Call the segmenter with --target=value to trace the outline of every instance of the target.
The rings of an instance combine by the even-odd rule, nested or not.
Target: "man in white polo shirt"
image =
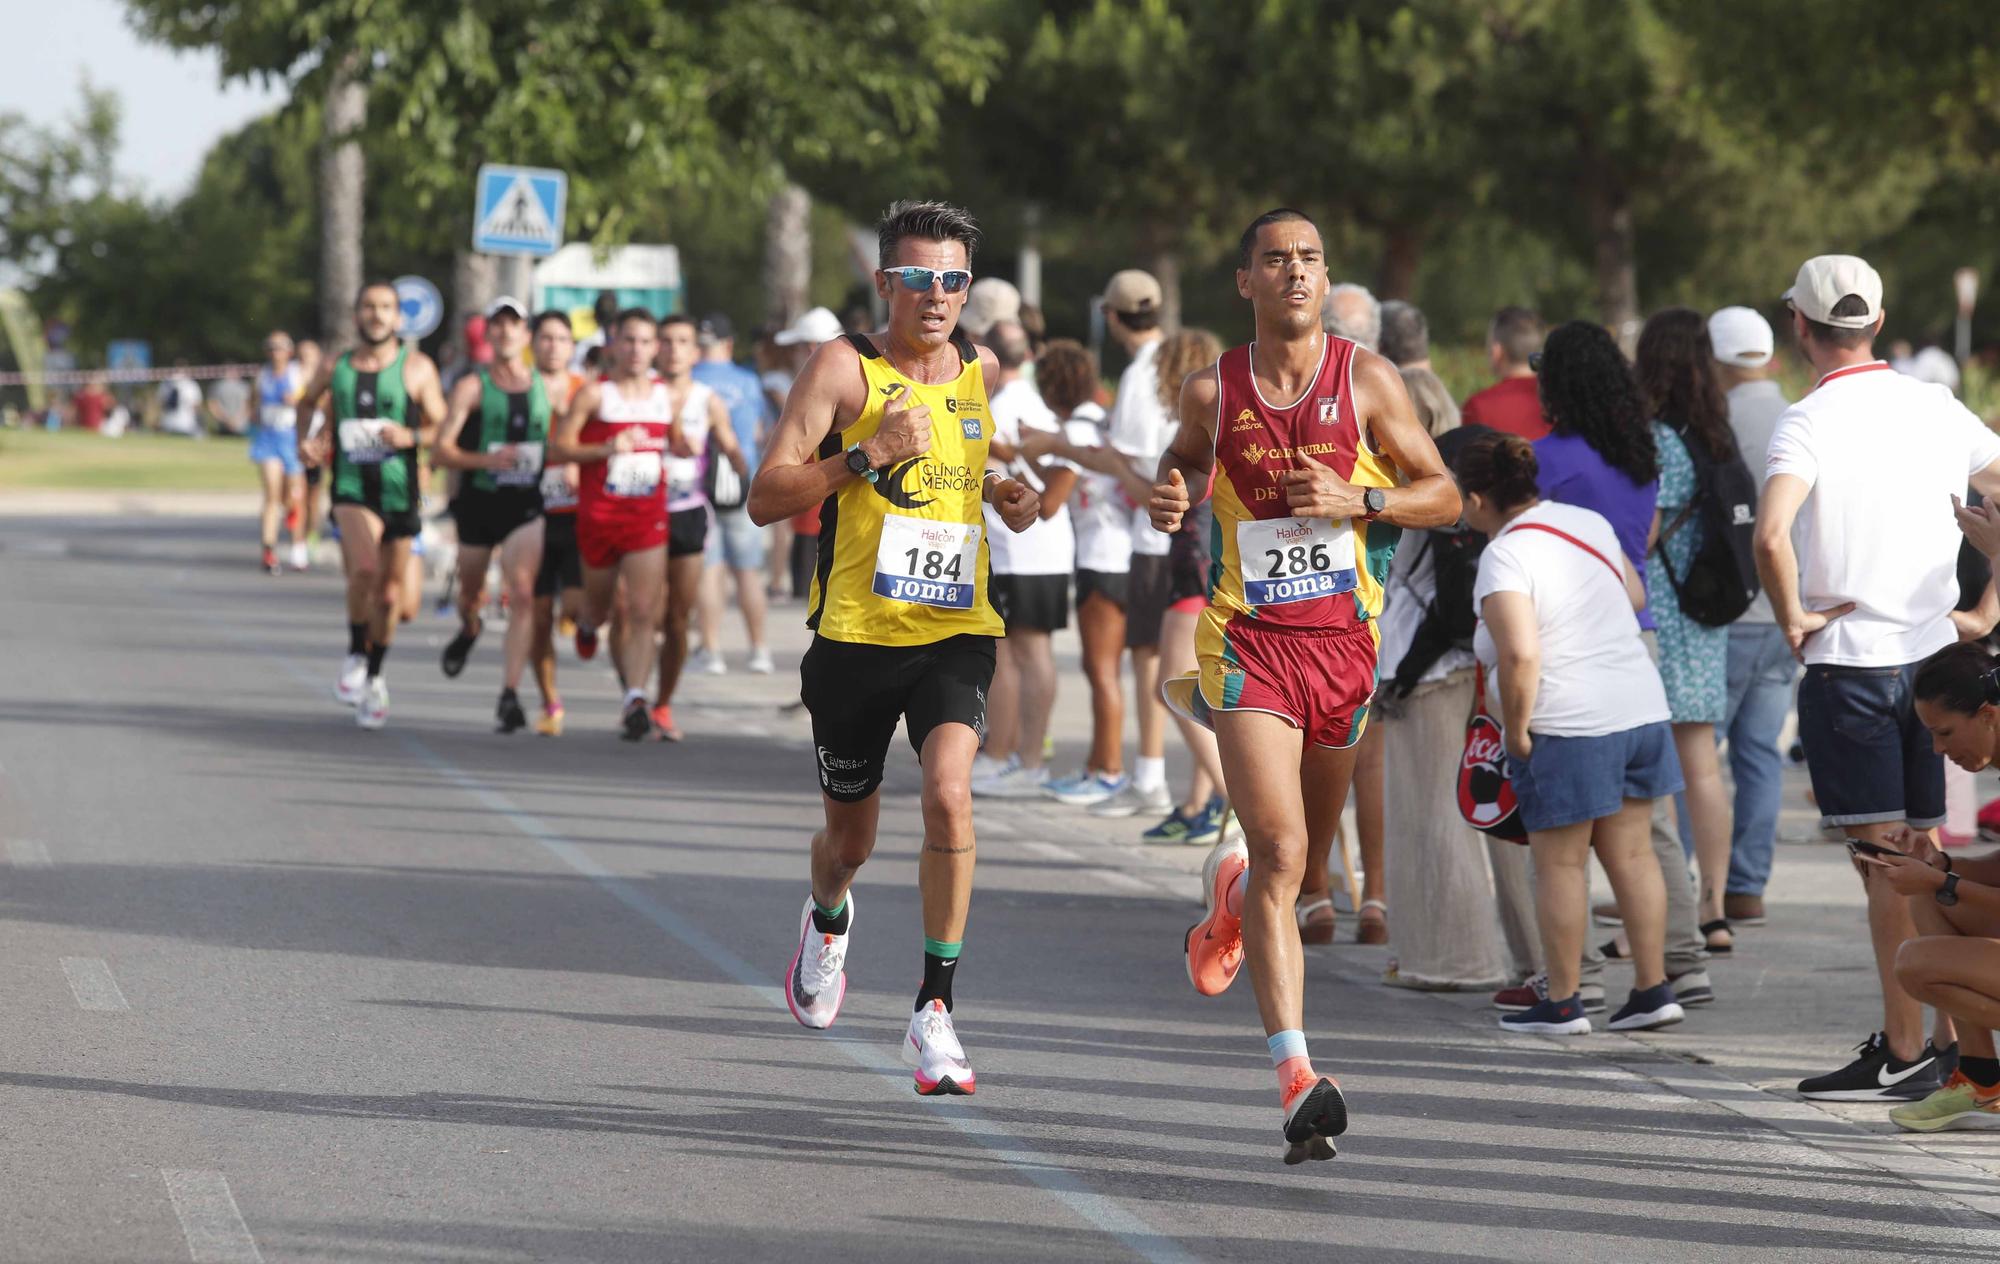
[[[1780,417],[1770,447],[1755,537],[1759,571],[1778,626],[1807,669],[1799,693],[1799,729],[1823,823],[1875,844],[1903,827],[1930,832],[1945,818],[1943,770],[1928,733],[1913,713],[1910,686],[1918,662],[1957,638],[1949,616],[1956,603],[1959,532],[1951,508],[1968,484],[1989,496],[2000,493],[2000,440],[1945,389],[1896,373],[1872,351],[1882,324],[1882,280],[1867,262],[1849,255],[1808,259],[1786,296],[1800,349],[1820,376],[1813,390]],[[1942,1014],[1935,1039],[1925,1043],[1920,1004],[1901,990],[1893,975],[1897,950],[1914,932],[1908,903],[1867,867],[1860,864],[1884,1005],[1884,1029],[1863,1041],[1856,1061],[1798,1086],[1806,1098],[1857,1101],[1919,1100],[1939,1088],[1955,1066],[1956,1048]]]
[[[1727,707],[1723,726],[1734,785],[1732,845],[1723,912],[1731,924],[1760,925],[1765,923],[1764,891],[1771,871],[1782,791],[1783,760],[1776,744],[1792,703],[1792,687],[1798,668],[1782,630],[1776,624],[1768,596],[1760,592],[1744,615],[1728,628]],[[1779,419],[1790,403],[1770,374],[1775,342],[1772,328],[1761,314],[1745,306],[1718,309],[1707,321],[1718,380],[1726,392],[1729,423],[1745,463],[1761,489],[1765,479],[1767,454]]]

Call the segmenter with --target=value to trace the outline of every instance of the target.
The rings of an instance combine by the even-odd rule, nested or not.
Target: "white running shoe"
[[[832,1026],[844,998],[845,987],[844,964],[854,916],[853,896],[850,891],[848,899],[849,932],[837,935],[818,931],[813,922],[814,902],[809,894],[802,912],[799,943],[788,969],[786,990],[788,1005],[796,1020],[808,1028],[823,1029]]]
[[[384,727],[388,718],[389,698],[385,680],[378,676],[367,682],[363,696],[356,709],[356,720],[359,727],[371,730],[378,730]]]
[[[1126,818],[1143,813],[1150,817],[1159,816],[1171,811],[1174,806],[1173,797],[1164,783],[1146,789],[1130,781],[1122,789],[1108,798],[1090,805],[1087,810],[1091,815],[1102,818]]]
[[[719,650],[703,650],[699,670],[710,675],[723,675],[727,674],[728,669],[725,657]]]
[[[971,793],[976,796],[1005,799],[1043,799],[1043,790],[1049,780],[1046,767],[1031,769],[1015,766],[993,778],[971,782]]]
[[[921,1095],[971,1095],[976,1092],[976,1079],[954,1030],[951,1016],[941,999],[935,999],[913,1015],[902,1050],[903,1061],[914,1069],[915,1090]]]
[[[304,541],[296,541],[292,546],[290,554],[290,566],[296,571],[304,572],[310,568],[310,558],[308,548]]]
[[[367,658],[359,654],[349,654],[345,658],[336,683],[334,695],[339,703],[352,707],[359,705],[366,690],[367,678]]]
[[[775,664],[769,648],[757,647],[751,654],[747,663],[747,669],[754,674],[773,674],[775,670]]]

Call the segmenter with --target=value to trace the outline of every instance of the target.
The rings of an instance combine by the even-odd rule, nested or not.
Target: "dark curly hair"
[[[1600,326],[1576,319],[1558,327],[1547,335],[1538,372],[1541,404],[1554,432],[1579,436],[1611,466],[1643,486],[1658,479],[1658,458],[1645,403],[1632,369],[1612,337]]]
[[[1048,343],[1036,363],[1036,384],[1045,404],[1059,416],[1066,417],[1078,407],[1095,396],[1099,383],[1096,357],[1087,349],[1073,339],[1057,339]]]
[[[1646,321],[1638,340],[1636,374],[1650,413],[1689,441],[1700,443],[1712,461],[1726,461],[1737,454],[1737,446],[1727,420],[1727,402],[1714,370],[1714,352],[1704,316],[1691,308],[1677,307],[1659,311]]]

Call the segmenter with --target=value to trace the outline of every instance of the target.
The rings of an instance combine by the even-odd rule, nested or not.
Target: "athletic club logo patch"
[[[1337,395],[1316,398],[1318,422],[1323,425],[1330,425],[1337,422],[1339,397]]]

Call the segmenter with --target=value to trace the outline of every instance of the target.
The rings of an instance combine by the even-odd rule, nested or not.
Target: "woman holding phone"
[[[1905,831],[1874,847],[1849,844],[1857,863],[1879,867],[1892,889],[1907,897],[1918,934],[1903,944],[1894,963],[1897,981],[1910,996],[1955,1019],[1959,1039],[1957,1068],[1935,1093],[1889,1112],[1893,1122],[1908,1131],[2000,1130],[2000,1064],[1991,1030],[2000,1026],[2000,857],[1954,859],[1937,849],[1928,832]],[[1920,665],[1913,682],[1914,708],[1939,754],[1975,773],[2000,758],[2000,663],[1977,643],[1959,643],[1938,651]]]

